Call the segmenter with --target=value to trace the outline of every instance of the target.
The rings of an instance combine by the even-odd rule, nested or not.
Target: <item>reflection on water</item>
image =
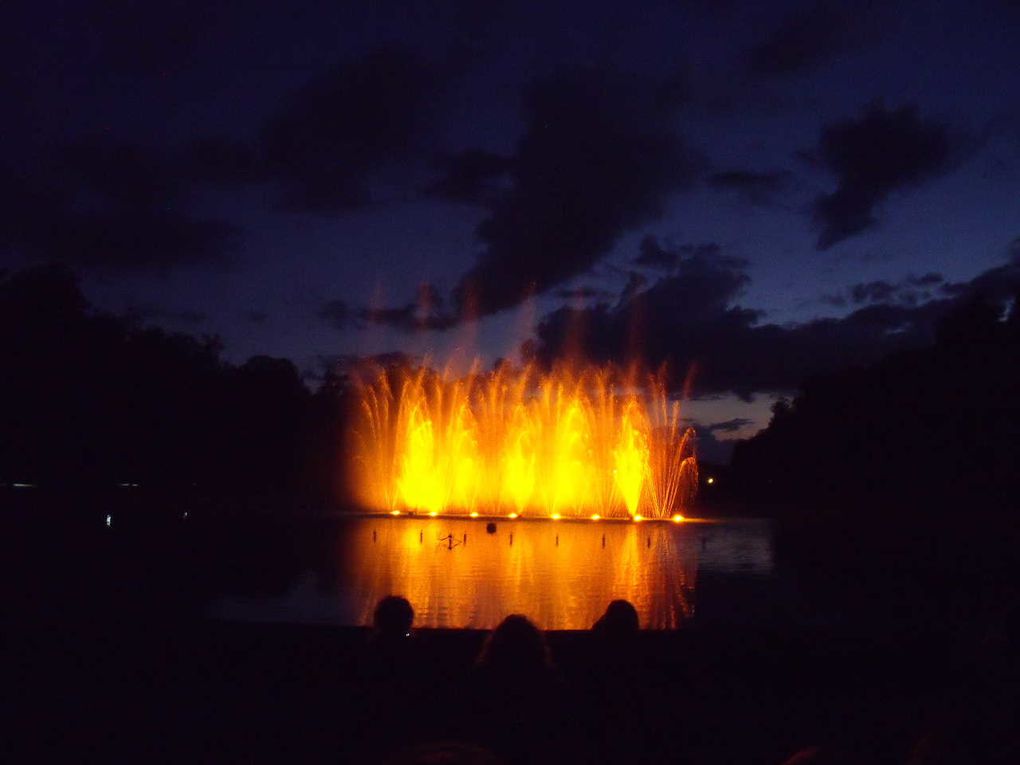
[[[768,524],[748,522],[719,525],[643,523],[498,522],[495,533],[486,533],[486,522],[449,518],[377,518],[354,519],[341,525],[336,548],[336,567],[327,575],[332,581],[324,582],[321,575],[300,581],[284,598],[243,602],[236,599],[221,602],[218,612],[226,618],[368,624],[377,601],[388,594],[404,595],[413,603],[416,627],[491,628],[509,613],[524,613],[543,629],[588,629],[613,599],[625,598],[637,606],[643,628],[674,629],[697,614],[698,575],[714,573],[757,576],[771,573],[773,567],[771,539]]]

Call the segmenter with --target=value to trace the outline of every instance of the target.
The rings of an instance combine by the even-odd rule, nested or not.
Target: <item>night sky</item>
[[[770,404],[809,375],[926,342],[939,315],[976,292],[1002,298],[1020,263],[1020,5],[1005,0],[899,3],[621,2],[164,3],[115,1],[6,4],[0,14],[0,81],[7,105],[0,162],[0,268],[59,261],[73,268],[94,305],[175,331],[220,336],[230,361],[260,353],[288,357],[313,380],[339,357],[398,351],[444,358],[456,347],[487,359],[515,355],[523,342],[542,358],[555,358],[579,331],[592,357],[624,361],[638,343],[646,360],[697,369],[688,413],[701,427],[707,457],[726,454],[717,441],[750,434],[766,422]]]

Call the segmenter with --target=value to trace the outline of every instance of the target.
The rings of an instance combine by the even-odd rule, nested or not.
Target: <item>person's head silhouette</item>
[[[408,600],[402,597],[390,595],[379,601],[374,612],[373,625],[377,634],[383,638],[392,639],[409,637],[413,623],[414,611]]]
[[[488,637],[479,657],[478,664],[482,667],[501,672],[540,672],[551,668],[551,658],[543,633],[528,619],[524,615],[514,614],[505,618]]]
[[[626,638],[636,635],[639,630],[639,619],[638,614],[634,606],[626,600],[618,599],[611,602],[604,613],[594,625],[593,630],[606,637],[615,638]]]

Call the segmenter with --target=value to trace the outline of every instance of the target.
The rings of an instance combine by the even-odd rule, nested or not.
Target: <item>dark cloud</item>
[[[662,215],[669,195],[693,182],[695,161],[673,126],[680,97],[675,82],[650,81],[595,69],[583,69],[536,80],[525,89],[524,108],[527,126],[509,163],[508,187],[487,203],[488,213],[476,232],[484,247],[476,262],[456,283],[448,312],[432,317],[430,327],[450,326],[473,315],[485,316],[513,306],[530,294],[542,293],[588,270],[609,251],[621,234]],[[407,326],[408,305],[389,311],[374,311],[374,317],[398,326]]]
[[[149,303],[145,303],[131,306],[127,310],[128,316],[140,321],[168,322],[178,324],[198,325],[206,322],[208,318],[207,313],[186,309],[182,310],[170,309]]]
[[[922,345],[933,338],[936,321],[958,302],[977,295],[996,300],[1009,299],[1020,286],[1020,257],[986,272],[959,287],[952,297],[942,296],[914,304],[897,301],[866,304],[842,318],[822,318],[795,325],[762,324],[763,314],[734,305],[748,279],[743,262],[732,259],[691,256],[681,261],[673,274],[664,276],[612,307],[603,304],[582,308],[563,307],[544,317],[528,352],[545,363],[579,347],[594,360],[615,360],[640,357],[653,366],[665,362],[682,377],[689,368],[696,370],[695,389],[696,395],[736,394],[747,399],[760,392],[793,391],[808,376],[873,361],[895,350]],[[904,289],[911,284],[934,286],[937,273],[904,279]],[[640,317],[643,333],[635,335],[635,316]]]
[[[355,317],[349,305],[343,300],[334,299],[327,302],[320,308],[317,315],[321,319],[331,326],[337,329],[346,329]]]
[[[448,329],[457,323],[457,318],[446,310],[444,300],[438,289],[430,283],[424,283],[418,286],[416,299],[400,306],[379,308],[360,308],[350,317],[361,323],[366,322],[385,325],[406,331],[423,330],[443,330]]]
[[[945,279],[941,274],[930,272],[919,276],[909,275],[896,283],[886,280],[876,280],[854,284],[844,291],[823,296],[822,301],[835,306],[845,306],[848,302],[857,305],[882,302],[887,303],[897,303],[905,305],[916,305],[921,302],[932,299],[934,288],[944,283]]]
[[[708,424],[702,426],[702,430],[706,430],[710,432],[717,432],[730,433],[735,432],[753,423],[751,419],[737,417],[727,420]]]
[[[811,70],[857,48],[866,41],[867,37],[864,21],[875,13],[871,3],[846,4],[830,1],[824,2],[812,2],[796,9],[780,23],[768,38],[749,51],[747,65],[752,73],[761,76],[787,76]]]
[[[838,185],[833,193],[820,195],[814,202],[813,215],[821,230],[817,243],[817,248],[823,250],[842,240],[860,233],[876,225],[875,209],[894,191],[912,186],[945,172],[949,166],[954,143],[946,126],[922,118],[914,106],[889,110],[877,102],[868,107],[861,118],[827,125],[822,132],[818,153],[826,168],[837,177]]]
[[[791,173],[784,171],[758,172],[740,170],[715,172],[707,178],[707,182],[710,187],[720,190],[731,191],[739,194],[753,204],[765,205],[774,201],[776,195],[787,187]]]
[[[245,313],[245,319],[254,324],[263,324],[269,319],[269,314],[264,311],[253,310]]]
[[[357,207],[372,202],[371,181],[379,169],[408,159],[422,139],[433,81],[427,64],[406,48],[386,48],[344,63],[320,75],[293,94],[264,127],[261,145],[263,172],[280,186],[283,207],[299,210],[327,212]]]
[[[877,223],[875,210],[892,192],[914,186],[947,170],[953,151],[953,142],[947,125],[921,118],[913,105],[891,110],[875,102],[859,118],[827,125],[822,132],[819,153],[826,168],[836,175],[838,186],[833,193],[820,195],[814,202],[813,211],[815,220],[821,228],[817,245],[822,250],[865,231]]]
[[[530,291],[541,292],[587,270],[607,253],[621,233],[661,215],[668,195],[693,181],[692,158],[672,126],[678,101],[664,85],[590,69],[532,83],[524,99],[528,124],[513,161],[511,191],[491,206],[489,215],[480,225],[477,234],[486,247],[475,266],[460,280],[454,292],[456,308],[463,311],[472,293],[479,314],[486,315],[515,305]]]
[[[453,201],[475,203],[493,203],[500,191],[504,191],[511,165],[507,158],[497,154],[480,150],[471,150],[446,157],[442,160],[443,175],[426,190],[431,195]]]
[[[5,211],[5,220],[0,226],[0,247],[32,259],[57,261],[82,266],[121,269],[161,268],[222,260],[236,241],[237,229],[224,221],[198,217],[191,212],[190,191],[172,158],[146,147],[97,140],[78,143],[63,149],[28,173],[0,169],[0,203]]]
[[[566,300],[598,300],[602,301],[607,300],[613,297],[613,293],[607,290],[589,286],[574,287],[576,288],[562,289],[558,290],[554,293],[556,297]]]
[[[632,262],[637,265],[671,272],[685,257],[695,256],[702,257],[711,257],[719,255],[721,251],[721,246],[713,242],[695,244],[687,243],[677,246],[666,247],[661,244],[655,236],[645,236],[639,246],[639,253]]]

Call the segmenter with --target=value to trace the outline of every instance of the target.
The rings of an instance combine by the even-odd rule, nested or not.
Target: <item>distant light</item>
[[[107,514],[105,518],[105,524],[108,529],[112,526],[112,516],[111,514]]]
[[[390,514],[395,517],[400,515],[402,511],[398,510],[391,510]]]
[[[597,521],[601,519],[600,515],[596,513],[591,516],[592,521]]]
[[[477,511],[473,511],[468,515],[472,518],[476,518],[480,515],[479,514]]]
[[[708,477],[706,481],[707,484],[713,484],[715,481],[714,477]]]
[[[189,517],[189,515],[188,511],[184,511],[186,512],[183,512],[182,519],[186,519],[185,520]]]
[[[633,515],[633,519],[635,522],[639,522],[644,520],[643,516],[639,514]]]
[[[14,488],[34,488],[37,486],[33,483],[21,482],[15,482],[10,485]]]
[[[436,517],[438,516],[438,512],[436,511],[430,511],[429,514],[430,517]]]
[[[552,513],[550,517],[554,520],[560,520],[562,516],[558,513]]]
[[[513,512],[512,512],[507,515],[511,519],[515,519],[519,517],[517,513]]]
[[[679,514],[674,514],[672,517],[673,522],[678,523],[680,523],[684,521],[684,516],[678,513]]]

